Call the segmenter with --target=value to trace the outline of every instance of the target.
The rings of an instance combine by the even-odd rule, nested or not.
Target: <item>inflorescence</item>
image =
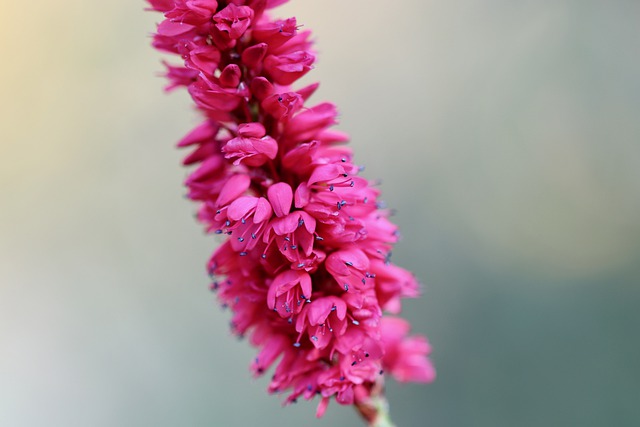
[[[320,396],[317,414],[321,417],[332,396],[339,404],[362,406],[381,393],[384,372],[401,381],[431,382],[435,374],[427,356],[431,350],[425,338],[409,335],[408,322],[382,313],[399,314],[401,298],[418,296],[418,283],[412,274],[390,262],[391,250],[398,237],[397,227],[388,220],[389,212],[376,202],[380,192],[359,174],[360,168],[354,163],[346,134],[330,129],[336,122],[336,107],[328,102],[309,107],[305,103],[318,87],[317,83],[296,90],[291,86],[311,69],[315,59],[309,31],[300,31],[295,18],[273,20],[264,12],[287,0],[148,0],[152,7],[167,18],[159,24],[152,44],[159,50],[180,56],[182,65],[167,65],[168,90],[185,86],[205,119],[177,144],[192,149],[183,164],[197,166],[187,179],[188,197],[199,202],[198,218],[209,232],[225,236],[207,265],[221,303],[232,310],[232,331],[239,336],[247,336],[260,351],[250,367],[257,377],[276,364],[268,390],[273,393],[287,392],[286,403]]]

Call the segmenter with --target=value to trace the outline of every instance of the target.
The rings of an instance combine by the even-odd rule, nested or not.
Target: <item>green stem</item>
[[[395,427],[389,416],[389,412],[388,403],[383,394],[379,394],[370,398],[367,402],[362,402],[355,405],[360,414],[367,422],[370,427]]]

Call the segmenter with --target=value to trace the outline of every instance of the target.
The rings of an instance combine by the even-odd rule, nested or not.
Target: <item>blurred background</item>
[[[398,426],[640,426],[640,3],[636,1],[380,0],[295,0],[275,12],[280,17],[294,16],[315,34],[320,58],[307,81],[323,82],[314,101],[333,100],[341,110],[340,129],[351,133],[357,158],[369,179],[383,178],[383,195],[405,235],[394,254],[395,262],[414,271],[425,284],[423,298],[406,302],[405,313],[418,333],[429,335],[439,378],[431,386],[389,384],[392,415]],[[252,381],[247,368],[255,350],[229,336],[228,318],[209,291],[204,265],[216,243],[191,217],[196,207],[183,198],[181,156],[174,143],[199,120],[185,93],[163,94],[160,57],[148,44],[160,15],[144,11],[142,1],[33,0],[29,2],[0,1],[0,293],[0,425],[9,427],[62,426],[360,426],[354,411],[332,403],[324,419],[314,420],[315,402],[281,408],[279,398],[265,394],[266,380]]]

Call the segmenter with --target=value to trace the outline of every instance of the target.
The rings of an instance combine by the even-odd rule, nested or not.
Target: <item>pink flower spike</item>
[[[188,197],[198,203],[197,217],[207,231],[223,239],[206,264],[221,306],[231,310],[231,332],[247,339],[259,351],[249,369],[258,377],[273,369],[268,392],[285,393],[284,404],[319,398],[316,415],[321,418],[332,399],[342,405],[353,405],[370,425],[383,425],[378,421],[387,420],[384,393],[384,372],[400,381],[430,382],[435,378],[427,339],[409,335],[410,323],[386,313],[399,314],[403,299],[419,295],[418,281],[410,272],[391,263],[391,252],[398,239],[398,230],[379,201],[380,190],[363,177],[348,145],[349,135],[331,128],[337,123],[337,107],[328,101],[312,106],[307,103],[318,87],[318,82],[300,88],[296,83],[312,69],[315,60],[311,31],[301,30],[295,18],[275,20],[266,12],[287,0],[147,0],[153,9],[165,14],[151,43],[159,50],[177,56],[175,65],[166,64],[167,90],[185,87],[203,118],[177,145],[190,149],[182,164],[194,166],[185,182]]]

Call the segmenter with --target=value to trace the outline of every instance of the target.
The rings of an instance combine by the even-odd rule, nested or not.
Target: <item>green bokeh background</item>
[[[395,209],[404,237],[394,254],[395,262],[414,271],[425,284],[423,298],[406,302],[405,316],[432,341],[438,380],[430,386],[389,384],[392,415],[399,426],[640,426],[640,3],[636,1],[397,0],[294,0],[275,14],[293,16],[316,34],[319,62],[307,80],[323,82],[315,100],[334,100],[342,111],[340,129],[351,133],[356,156],[370,179],[383,178],[383,198]],[[193,221],[194,206],[182,198],[184,174],[174,142],[198,121],[186,94],[162,94],[160,55],[149,47],[149,34],[161,17],[144,11],[141,1],[35,0],[28,2],[0,1],[0,331],[0,425],[9,427],[258,426],[361,426],[353,410],[332,404],[323,420],[314,420],[314,404],[304,403],[281,409],[278,398],[265,394],[266,380],[252,381],[247,368],[255,351],[229,335],[228,318],[208,291],[204,265],[216,242]]]

